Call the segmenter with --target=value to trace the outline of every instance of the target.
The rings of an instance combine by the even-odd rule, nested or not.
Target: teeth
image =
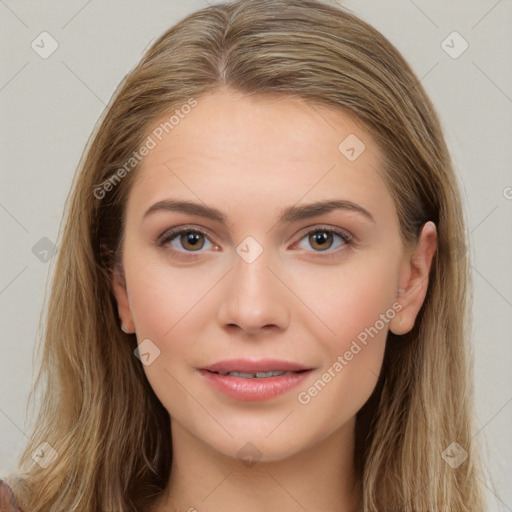
[[[235,377],[250,378],[265,378],[282,375],[296,373],[289,371],[270,371],[266,372],[246,373],[233,371],[231,372],[218,372],[222,375],[226,375]]]

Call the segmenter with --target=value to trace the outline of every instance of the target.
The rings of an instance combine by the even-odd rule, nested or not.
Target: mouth
[[[314,369],[294,362],[279,360],[246,360],[238,359],[236,360],[221,361],[204,368],[200,369],[200,373],[207,385],[212,389],[230,398],[241,401],[259,401],[271,399],[283,394],[302,383]]]
[[[249,372],[234,371],[224,372],[217,372],[205,369],[207,371],[219,375],[234,377],[238,377],[248,379],[263,379],[285,375],[297,374],[310,371],[309,369],[305,369],[296,371],[286,371],[282,370],[270,371],[262,371],[253,373]]]
[[[285,360],[273,359],[231,359],[217,362],[204,367],[202,369],[223,375],[241,376],[247,378],[264,378],[271,377],[273,372],[278,375],[285,373],[297,373],[313,369],[300,363]]]

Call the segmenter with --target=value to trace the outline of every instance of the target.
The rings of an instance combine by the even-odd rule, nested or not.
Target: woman
[[[71,191],[48,311],[39,381],[47,383],[36,428],[21,458],[19,470],[8,479],[21,510],[132,511],[217,510],[484,511],[478,450],[474,443],[471,362],[469,356],[468,264],[465,253],[465,229],[457,184],[435,110],[408,64],[381,34],[348,12],[313,0],[240,0],[197,11],[162,35],[123,82],[90,143]]]

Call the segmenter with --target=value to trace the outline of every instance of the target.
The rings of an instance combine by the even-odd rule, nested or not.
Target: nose
[[[290,318],[290,293],[283,281],[278,268],[269,261],[266,251],[264,251],[256,260],[249,263],[241,257],[236,256],[233,267],[226,277],[221,297],[221,304],[218,314],[218,319],[222,327],[233,329],[237,327],[248,334],[253,335],[270,330],[283,330],[287,328]]]

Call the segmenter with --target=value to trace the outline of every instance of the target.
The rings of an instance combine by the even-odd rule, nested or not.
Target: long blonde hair
[[[222,87],[251,94],[281,94],[347,112],[363,123],[384,152],[382,172],[395,203],[404,244],[415,244],[419,228],[429,219],[437,225],[438,247],[432,266],[427,295],[412,331],[400,337],[389,333],[381,376],[371,397],[357,415],[357,434],[354,466],[361,484],[363,511],[420,512],[481,512],[485,509],[480,480],[479,450],[473,439],[473,387],[470,342],[470,276],[465,248],[467,236],[458,185],[436,113],[422,86],[399,52],[377,31],[345,9],[315,0],[238,0],[232,3],[218,4],[193,13],[158,38],[139,63],[123,80],[88,142],[67,201],[42,338],[39,371],[34,388],[42,391],[38,419],[15,474],[9,477],[21,507],[30,512],[112,512],[146,510],[162,493],[168,481],[172,456],[169,415],[152,390],[134,353],[136,337],[121,332],[112,287],[112,269],[119,264],[126,200],[140,163],[125,167],[147,137],[155,120]],[[35,463],[31,455],[44,441],[59,454],[47,469]],[[469,456],[458,468],[452,468],[441,454],[455,441]]]

